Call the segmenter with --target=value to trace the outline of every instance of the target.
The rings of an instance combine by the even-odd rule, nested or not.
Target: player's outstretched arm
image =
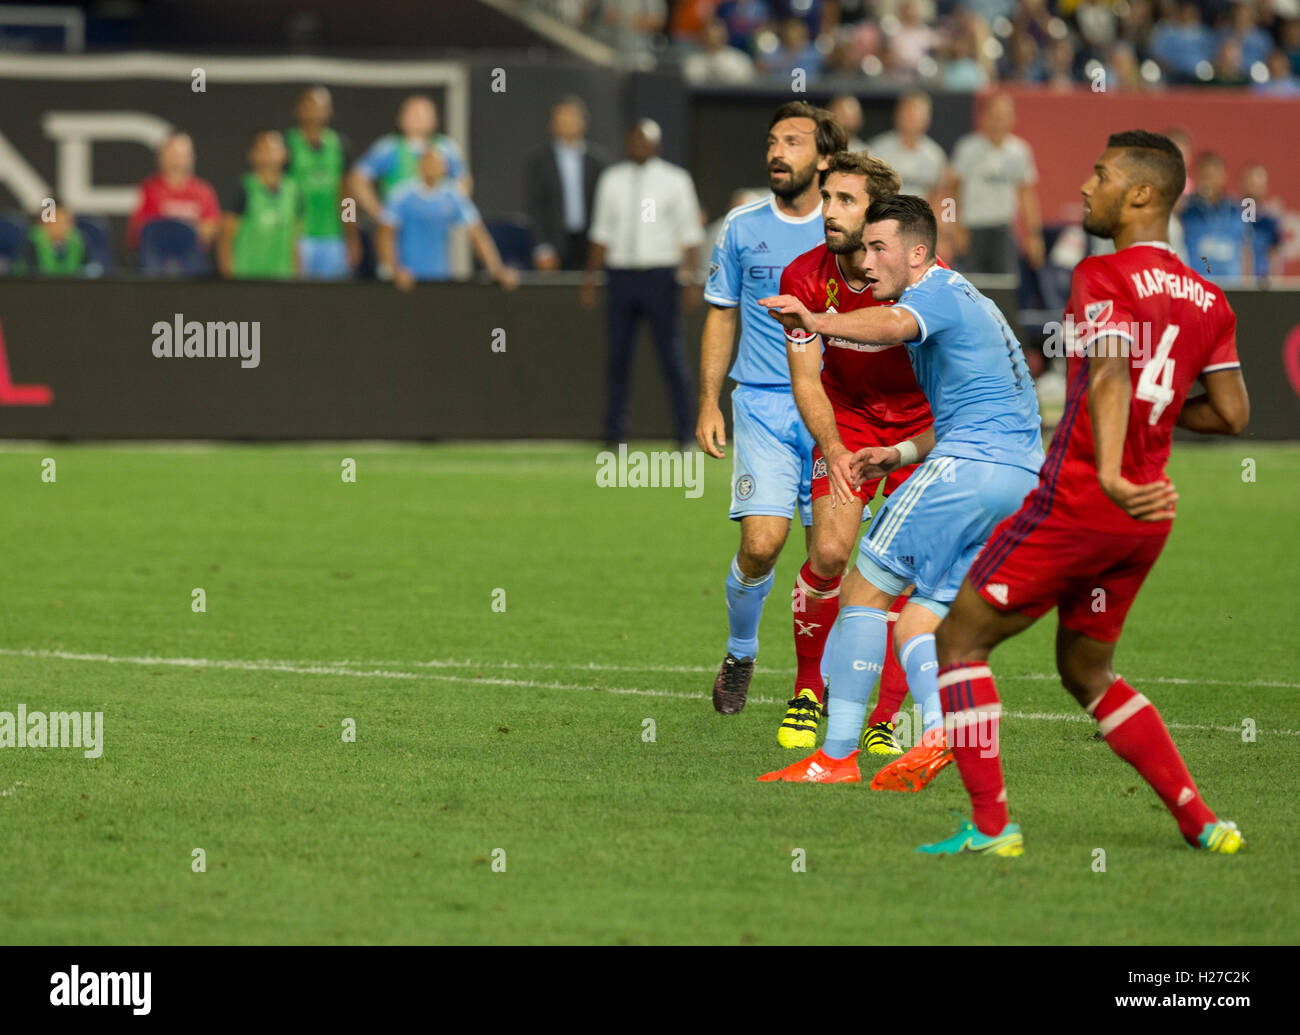
[[[890,345],[915,340],[919,335],[919,327],[914,316],[906,310],[883,306],[857,310],[845,313],[813,313],[795,296],[782,294],[758,300],[758,304],[763,307],[788,330],[801,330],[814,334],[870,344]]]
[[[725,420],[719,405],[719,398],[733,352],[738,310],[734,307],[711,305],[706,318],[701,340],[700,383],[696,437],[701,447],[711,456],[720,459],[725,457],[723,450],[726,444]]]
[[[1177,422],[1180,427],[1203,434],[1239,435],[1247,425],[1250,413],[1250,403],[1243,377],[1239,368],[1214,371],[1203,376],[1202,381],[1206,389],[1205,393],[1185,401]]]
[[[1128,350],[1097,346],[1099,341],[1109,342],[1109,336],[1101,335],[1092,343],[1089,364],[1088,405],[1092,426],[1099,483],[1105,495],[1136,520],[1155,522],[1173,519],[1177,494],[1172,483],[1167,480],[1138,485],[1122,476],[1122,460],[1132,394]]]

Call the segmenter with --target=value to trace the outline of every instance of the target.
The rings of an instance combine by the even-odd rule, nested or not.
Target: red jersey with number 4
[[[1128,346],[1132,394],[1121,468],[1123,477],[1139,485],[1163,479],[1176,421],[1191,386],[1203,374],[1239,367],[1235,338],[1236,318],[1222,291],[1184,264],[1166,244],[1142,242],[1113,254],[1088,257],[1075,268],[1064,322],[1069,384],[1065,411],[1039,478],[1042,502],[1065,519],[1097,531],[1124,534],[1168,534],[1172,522],[1142,522],[1130,517],[1102,492],[1098,479],[1093,431],[1088,408],[1088,364],[1081,352],[1098,334],[1109,333],[1108,356],[1117,339]]]
[[[865,344],[832,337],[823,341],[822,384],[840,422],[859,424],[863,430],[878,434],[882,444],[891,444],[920,433],[933,422],[929,405],[916,380],[906,349],[900,344],[886,346]],[[780,293],[796,296],[812,313],[846,312],[887,303],[875,299],[869,286],[856,291],[847,282],[839,266],[838,257],[822,244],[794,259],[781,274]],[[785,337],[793,345],[810,345],[817,336],[791,330]]]

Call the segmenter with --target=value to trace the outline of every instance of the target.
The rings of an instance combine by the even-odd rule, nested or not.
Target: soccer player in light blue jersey
[[[894,640],[913,695],[923,711],[924,733],[912,749],[879,772],[871,783],[875,790],[921,791],[952,759],[939,698],[934,631],[947,612],[970,565],[997,523],[1016,510],[1035,485],[1044,456],[1036,394],[1020,345],[1000,311],[961,274],[935,265],[936,221],[928,203],[916,196],[898,195],[874,201],[867,213],[865,274],[876,297],[895,304],[840,313],[813,314],[792,295],[759,300],[787,328],[869,344],[903,343],[934,416],[932,429],[894,446],[868,447],[854,454],[854,475],[860,480],[875,478],[919,459],[924,461],[877,513],[860,545],[857,566],[842,582],[839,632],[827,665],[833,699],[823,748],[800,762],[759,778],[764,781],[861,782],[857,746],[870,690],[885,658],[887,609],[910,582],[917,588],[898,619]]]
[[[730,634],[713,690],[714,708],[722,714],[737,714],[744,706],[758,651],[758,629],[764,603],[772,587],[774,569],[796,510],[806,530],[811,524],[811,483],[813,440],[803,423],[792,396],[784,333],[779,324],[765,317],[755,301],[776,291],[785,265],[824,240],[819,177],[833,154],[846,148],[846,135],[826,110],[795,100],[779,107],[769,122],[766,159],[771,196],[733,210],[725,219],[713,252],[704,296],[710,307],[703,332],[697,441],[712,456],[722,460],[726,443],[725,421],[718,400],[727,373],[737,384],[732,395],[734,438],[730,517],[741,524],[741,542],[725,582]],[[728,373],[739,322],[739,351]]]

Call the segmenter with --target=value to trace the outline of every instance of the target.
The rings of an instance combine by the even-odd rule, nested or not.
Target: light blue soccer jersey
[[[801,220],[786,216],[778,210],[774,196],[738,207],[727,215],[714,246],[704,298],[713,305],[740,308],[740,334],[737,358],[728,375],[741,385],[789,388],[790,383],[784,328],[756,304],[758,299],[778,294],[782,270],[797,257],[824,242],[824,229],[820,207]]]
[[[1044,460],[1039,410],[1034,385],[1019,342],[999,309],[960,273],[935,266],[904,291],[895,306],[910,311],[920,326],[920,338],[905,343],[919,384],[931,405],[937,443],[930,456],[964,458],[1013,465],[1037,474]]]

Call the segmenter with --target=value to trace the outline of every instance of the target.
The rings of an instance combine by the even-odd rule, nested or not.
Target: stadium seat
[[[115,266],[109,226],[105,218],[94,216],[77,216],[76,227],[81,234],[85,245],[87,263],[98,268],[88,271],[88,275],[97,276],[111,275],[115,270]]]
[[[206,262],[200,249],[196,231],[190,224],[177,220],[161,219],[146,223],[141,232],[140,261],[142,272],[149,276],[195,276],[206,272]]]
[[[10,213],[0,216],[0,275],[8,275],[14,262],[20,255],[27,239],[28,229],[27,218],[19,214]]]
[[[485,226],[496,246],[504,264],[522,270],[532,269],[532,245],[530,224],[526,216],[515,214],[510,214],[485,221]],[[480,267],[476,260],[476,268]]]

